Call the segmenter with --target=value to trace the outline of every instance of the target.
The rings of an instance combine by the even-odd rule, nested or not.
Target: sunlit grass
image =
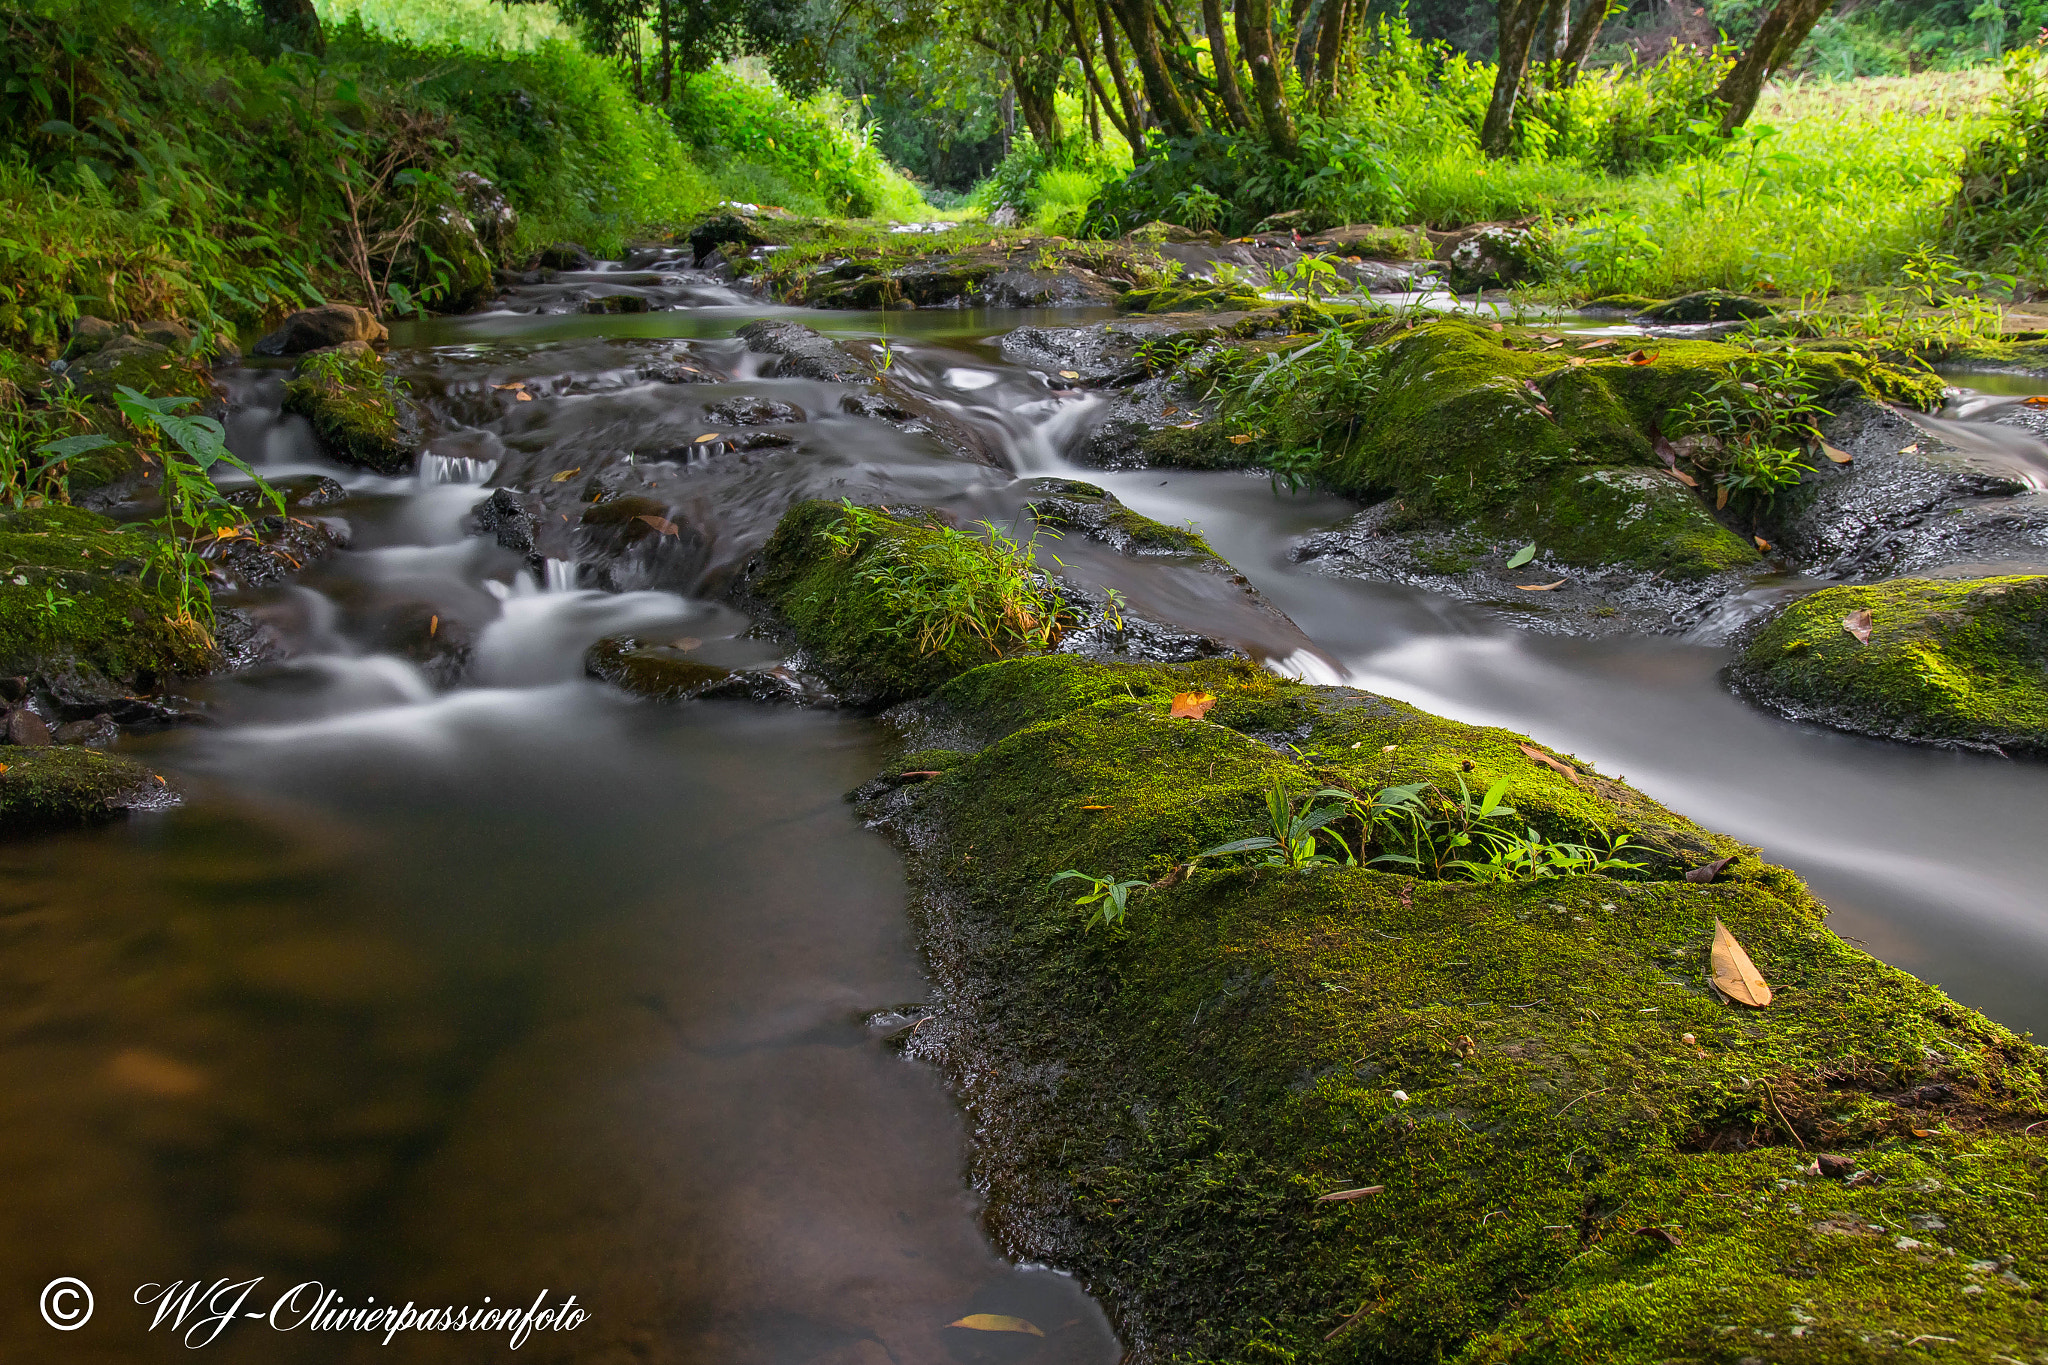
[[[549,40],[574,41],[574,30],[559,18],[552,4],[501,4],[493,0],[315,0],[323,23],[334,24],[356,17],[370,29],[407,41],[483,49],[530,50]]]

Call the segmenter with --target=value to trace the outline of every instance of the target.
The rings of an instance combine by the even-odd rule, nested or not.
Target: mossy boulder
[[[586,673],[636,695],[664,701],[677,701],[695,698],[730,680],[733,670],[691,658],[687,650],[670,644],[644,642],[632,636],[616,636],[597,641],[585,654]]]
[[[919,781],[877,783],[868,808],[904,845],[940,1006],[907,1046],[953,1071],[974,1117],[976,1179],[1006,1250],[1073,1270],[1105,1300],[1138,1360],[1228,1362],[1877,1362],[1933,1335],[1958,1359],[2033,1359],[2047,1347],[2047,1164],[2024,1128],[2048,1110],[2048,1073],[2041,1050],[1834,936],[1799,878],[1562,755],[1575,781],[1530,758],[1519,735],[1444,721],[1383,697],[1281,681],[1245,665],[1111,666],[1058,656],[996,663],[955,679],[919,708],[909,743],[972,754]],[[1223,859],[1178,872],[1202,848],[1261,832],[1274,779],[1293,791],[1431,781],[1441,790],[1505,779],[1523,821],[1555,840],[1623,831],[1649,847],[1641,873],[1482,884],[1339,866],[1300,872]],[[1717,920],[1743,943],[1777,997],[1760,1011],[1724,1002],[1706,985]],[[1122,923],[1092,928],[1065,869],[1147,880]],[[1218,698],[1205,720],[1170,719],[1169,698],[1191,690]],[[1682,873],[1727,858],[1709,881]]]
[[[400,399],[380,357],[366,342],[353,341],[305,354],[286,383],[283,410],[306,417],[325,451],[334,459],[391,476],[411,472],[419,447],[419,436],[410,404]]]
[[[138,763],[83,747],[27,748],[0,746],[0,836],[85,827],[105,823],[131,810],[159,808],[177,799],[165,779]]]
[[[1691,324],[1768,318],[1774,316],[1774,309],[1762,300],[1718,290],[1706,290],[1692,293],[1644,308],[1641,316],[1655,322]]]
[[[833,681],[846,700],[879,705],[921,695],[962,672],[1014,652],[1043,647],[1055,637],[1063,603],[1053,585],[1002,548],[952,527],[939,513],[918,509],[876,509],[809,499],[786,512],[751,571],[743,591],[773,611],[809,656],[810,664]]]
[[[1907,579],[1825,589],[1793,603],[1756,631],[1731,672],[1741,691],[1783,713],[1859,733],[1942,745],[1998,748],[2009,752],[2048,753],[2048,576],[2026,575],[1964,580]],[[1867,610],[1869,641],[1863,644],[1844,624]]]
[[[1039,525],[1060,533],[1074,532],[1102,542],[1124,554],[1190,556],[1221,562],[1206,541],[1190,528],[1168,526],[1133,510],[1105,490],[1080,480],[1047,479],[1036,482],[1042,495],[1025,504]]]
[[[206,629],[180,611],[174,590],[150,568],[157,542],[150,533],[120,528],[106,518],[70,507],[49,507],[0,515],[0,666],[0,676],[27,676],[34,690],[52,696],[64,707],[95,706],[157,689],[168,677],[202,675],[218,665],[218,655]]]
[[[124,386],[153,397],[182,396],[206,399],[214,394],[213,382],[203,366],[166,345],[120,333],[68,365],[64,376],[77,395],[111,406]]]

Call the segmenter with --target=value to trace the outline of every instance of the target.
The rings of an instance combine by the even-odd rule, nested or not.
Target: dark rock
[[[259,340],[253,348],[256,354],[270,356],[296,355],[353,341],[375,344],[388,341],[388,330],[367,310],[344,304],[330,304],[293,313],[275,330]]]
[[[58,726],[52,734],[58,745],[97,747],[112,743],[119,737],[119,729],[111,715],[103,712],[90,718],[71,722]]]
[[[214,393],[210,381],[179,353],[163,345],[122,334],[107,341],[104,345],[71,363],[64,375],[80,396],[111,405],[123,386],[154,396],[174,395],[206,398]]]
[[[469,216],[456,206],[445,206],[427,217],[418,230],[418,238],[412,250],[412,286],[437,313],[459,313],[468,311],[492,295],[495,281],[490,255]]]
[[[98,350],[116,337],[128,335],[127,329],[107,320],[90,316],[80,316],[74,325],[72,335],[63,352],[65,360],[73,360]]]
[[[1649,320],[1668,323],[1698,323],[1765,318],[1775,315],[1770,305],[1756,299],[1718,290],[1706,290],[1689,294],[1643,309],[1641,316]]]
[[[544,248],[538,253],[537,264],[544,269],[563,271],[588,271],[596,265],[595,259],[589,251],[578,243],[570,242],[557,242]]]
[[[1040,525],[1065,533],[1074,531],[1115,548],[1119,553],[1137,556],[1160,555],[1192,556],[1221,563],[1201,535],[1186,529],[1166,526],[1123,505],[1115,496],[1093,485],[1073,480],[1047,479],[1034,481],[1046,494],[1024,504]]]
[[[270,487],[283,495],[288,508],[316,508],[335,505],[348,500],[348,491],[339,481],[325,475],[306,474],[268,480]],[[273,506],[254,486],[226,490],[222,496],[229,504],[250,509],[268,508]]]
[[[1854,1175],[1858,1168],[1858,1164],[1854,1158],[1826,1153],[1822,1153],[1815,1159],[1820,1174],[1828,1178],[1845,1180]]]
[[[414,601],[395,604],[385,609],[375,631],[380,649],[412,661],[438,686],[446,687],[455,684],[466,670],[474,651],[476,631],[460,619],[441,614],[441,609],[432,602]]]
[[[28,688],[28,679],[23,677],[0,678],[0,703],[17,704],[26,699]]]
[[[636,314],[650,312],[652,307],[649,299],[638,295],[613,294],[591,298],[585,301],[582,311],[591,314]]]
[[[829,382],[856,382],[872,379],[875,374],[871,366],[856,359],[836,343],[810,328],[796,323],[774,320],[760,320],[740,328],[737,334],[753,352],[780,356],[777,374]]]
[[[8,744],[27,747],[41,747],[50,745],[53,741],[50,731],[43,719],[25,705],[12,710],[6,718],[5,737]]]
[[[190,347],[194,335],[190,328],[174,320],[154,320],[137,324],[133,332],[142,340],[182,352]]]
[[[768,243],[768,237],[751,221],[736,214],[726,213],[701,221],[690,229],[686,239],[693,254],[695,265],[702,268],[713,251],[732,246],[747,250]]]
[[[539,520],[539,514],[528,507],[518,492],[508,488],[499,488],[472,509],[482,533],[493,537],[501,547],[519,554],[530,555],[536,552],[536,531]]]
[[[480,242],[494,256],[502,256],[511,244],[517,225],[517,215],[509,200],[495,184],[473,171],[461,171],[452,180],[462,199],[463,206]]]
[[[350,523],[337,517],[287,516],[268,515],[253,519],[250,528],[253,538],[239,538],[223,543],[217,561],[245,587],[258,587],[279,582],[338,549],[345,549],[353,542]]]
[[[742,396],[707,405],[706,412],[713,421],[734,426],[764,425],[774,423],[794,423],[806,420],[804,412],[793,405],[755,396]]]
[[[585,655],[586,673],[635,694],[657,700],[676,701],[695,698],[732,677],[733,670],[688,658],[688,652],[674,646],[644,644],[633,636],[617,636],[598,641]]]
[[[128,811],[153,809],[175,804],[178,798],[163,778],[137,763],[84,747],[51,747],[9,751],[4,772],[0,772],[0,831],[11,834],[103,824]]]
[[[728,381],[728,376],[698,363],[693,359],[670,356],[653,359],[641,365],[639,371],[642,376],[652,381],[672,384],[695,383],[719,383]]]
[[[1464,234],[1447,250],[1439,247],[1439,257],[1447,267],[1450,287],[1456,292],[1468,293],[1489,287],[1504,286],[1534,277],[1538,272],[1537,239],[1528,229],[1498,225],[1486,225]]]

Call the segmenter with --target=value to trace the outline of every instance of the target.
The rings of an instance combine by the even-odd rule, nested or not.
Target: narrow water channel
[[[771,659],[718,592],[791,502],[806,495],[941,504],[968,516],[1016,517],[1020,477],[1065,473],[1103,484],[1160,521],[1191,522],[1300,629],[1251,612],[1209,578],[1140,570],[1071,542],[1057,548],[1075,574],[1114,582],[1151,614],[1237,640],[1272,661],[1539,735],[1797,869],[1835,909],[1835,927],[2014,1027],[2047,1029],[2048,919],[2033,828],[2048,781],[2038,766],[1861,741],[1786,723],[1743,706],[1716,681],[1726,648],[1714,641],[1549,639],[1426,594],[1327,576],[1287,558],[1289,542],[1351,509],[1244,475],[1080,471],[1061,455],[1097,402],[1001,362],[994,340],[1039,313],[790,314],[836,336],[890,340],[892,374],[986,434],[1009,468],[962,460],[927,432],[845,410],[836,386],[772,377],[730,335],[762,312],[706,287],[702,307],[623,317],[486,315],[397,329],[390,360],[445,427],[417,477],[389,480],[326,464],[277,405],[278,370],[230,371],[236,447],[272,477],[334,477],[354,547],[245,602],[293,657],[205,689],[214,721],[140,746],[188,789],[185,806],[95,833],[0,845],[0,1164],[0,1297],[24,1305],[57,1272],[94,1284],[114,1329],[56,1343],[32,1314],[0,1313],[0,1360],[161,1360],[184,1348],[122,1300],[144,1282],[264,1276],[260,1302],[305,1279],[359,1300],[459,1303],[574,1295],[592,1318],[570,1338],[529,1340],[520,1355],[545,1360],[813,1365],[1108,1365],[1122,1353],[1099,1308],[1067,1277],[1004,1260],[979,1229],[959,1116],[940,1081],[890,1047],[926,991],[904,918],[901,864],[841,799],[884,761],[887,728],[847,714],[724,701],[663,708],[629,701],[581,676],[584,648],[619,630],[690,639],[719,664]],[[569,556],[540,574],[463,523],[490,488],[580,470],[623,453],[684,526],[601,585]],[[496,1359],[503,1341],[426,1338],[397,1347],[246,1326],[209,1348],[225,1360]],[[778,446],[692,458],[708,405],[742,398],[788,404]],[[649,356],[705,364],[731,382],[677,385],[647,379]],[[1022,1317],[1044,1335],[950,1327],[972,1313]]]

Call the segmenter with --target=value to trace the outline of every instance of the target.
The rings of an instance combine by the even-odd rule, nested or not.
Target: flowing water
[[[1531,731],[1799,870],[1835,910],[1834,926],[2017,1028],[2047,1026],[2048,925],[2033,827],[2045,784],[2041,767],[1857,740],[1769,718],[1726,694],[1719,638],[1583,642],[1528,633],[1419,592],[1326,576],[1288,560],[1289,540],[1351,510],[1244,474],[1077,471],[1060,454],[1099,403],[999,360],[999,333],[1048,314],[809,315],[802,319],[843,338],[888,338],[891,376],[983,436],[1008,468],[960,459],[926,431],[844,411],[835,386],[773,377],[730,333],[761,314],[705,283],[689,309],[619,317],[490,314],[398,330],[391,361],[444,429],[414,478],[385,479],[326,465],[297,420],[278,417],[278,370],[232,371],[234,444],[273,477],[320,473],[342,481],[353,547],[242,603],[289,646],[290,659],[207,686],[211,723],[130,746],[185,784],[184,806],[97,832],[0,846],[0,1359],[133,1362],[186,1349],[132,1300],[138,1285],[257,1278],[244,1313],[315,1280],[349,1304],[492,1305],[574,1296],[590,1320],[520,1347],[539,1360],[896,1365],[1117,1361],[1121,1351],[1100,1309],[1066,1276],[1006,1261],[983,1235],[965,1175],[964,1125],[939,1079],[890,1047],[926,990],[904,920],[901,864],[841,799],[884,761],[887,728],[850,714],[743,703],[641,705],[582,677],[583,650],[613,632],[693,640],[706,660],[736,666],[773,660],[719,591],[796,497],[935,502],[968,517],[1016,518],[1022,477],[1067,473],[1107,485],[1140,512],[1196,526],[1294,622],[1255,609],[1217,576],[1126,560],[1070,537],[1056,548],[1071,574],[1117,587],[1145,614],[1228,638],[1289,671],[1371,687],[1446,714]],[[488,489],[597,467],[660,500],[680,527],[600,565],[559,532],[536,568],[463,524]],[[496,1359],[506,1333],[378,1338],[239,1320],[207,1348],[230,1361]],[[22,1307],[59,1274],[93,1286],[97,1317],[62,1338]],[[789,405],[768,428],[787,443],[747,449],[704,405],[749,398]],[[730,374],[725,384],[651,383],[649,357]],[[972,1313],[1022,1317],[1043,1335],[949,1326]]]

